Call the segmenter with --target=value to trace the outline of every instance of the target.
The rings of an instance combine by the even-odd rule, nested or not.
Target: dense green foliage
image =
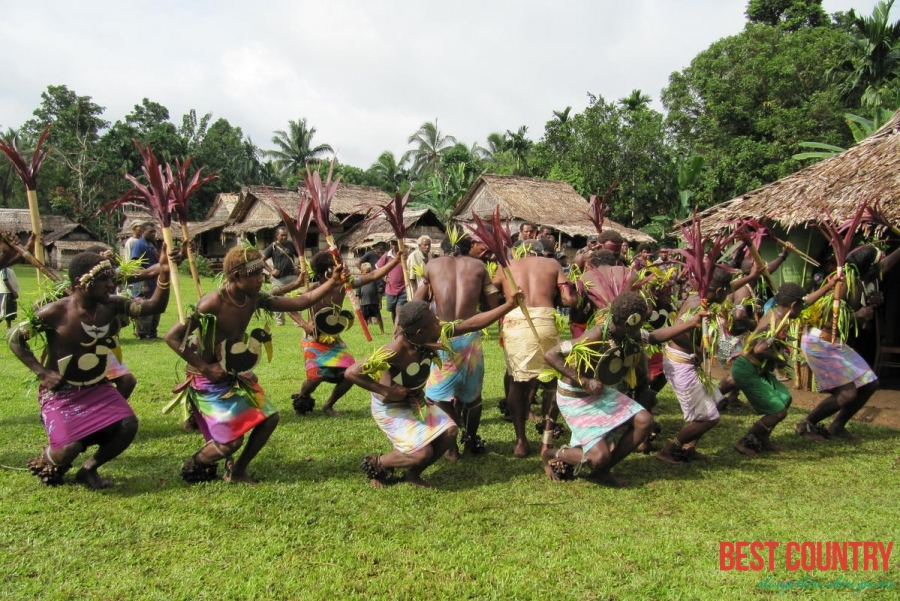
[[[844,114],[879,123],[884,113],[900,106],[900,21],[891,22],[892,0],[878,2],[871,16],[846,13],[825,14],[821,0],[749,0],[745,29],[710,45],[680,71],[673,73],[660,98],[665,113],[653,108],[653,98],[639,89],[616,101],[589,92],[584,110],[552,110],[542,132],[530,132],[524,124],[502,124],[486,135],[484,145],[461,140],[440,129],[437,119],[425,122],[408,137],[409,150],[400,156],[385,150],[369,168],[335,162],[334,169],[348,183],[378,187],[390,194],[412,188],[413,206],[426,206],[447,217],[476,177],[484,172],[565,180],[584,196],[603,192],[617,179],[621,180],[609,203],[612,218],[659,235],[694,205],[708,207],[780,178],[803,166],[794,159],[804,142],[846,148],[855,143]],[[190,110],[177,126],[164,106],[145,98],[122,120],[111,124],[104,119],[104,107],[62,85],[50,85],[42,95],[33,117],[19,128],[20,146],[27,150],[45,123],[54,123],[49,144],[52,151],[39,179],[38,196],[44,210],[68,215],[107,238],[118,226],[108,214],[93,218],[97,208],[129,189],[124,173],[138,174],[140,162],[131,138],[150,143],[162,160],[195,156],[195,165],[220,176],[202,189],[192,202],[192,217],[202,218],[217,193],[252,184],[296,186],[302,168],[328,158],[332,145],[314,138],[317,129],[305,117],[289,120],[286,128],[273,130],[272,150],[260,150],[235,124]],[[5,161],[0,163],[0,205],[25,206],[24,193]],[[690,178],[683,177],[686,164],[698,166]]]

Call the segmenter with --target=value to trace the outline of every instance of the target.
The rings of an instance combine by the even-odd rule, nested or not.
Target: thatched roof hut
[[[49,267],[60,270],[66,269],[72,258],[77,254],[95,246],[110,248],[83,226],[70,220],[64,216],[52,215],[41,215],[41,220],[46,260]],[[29,209],[0,209],[0,229],[16,236],[21,244],[25,244],[32,231]]]
[[[526,221],[551,227],[570,236],[588,236],[596,232],[585,213],[588,209],[588,203],[568,182],[520,177],[483,174],[473,185],[457,205],[452,218],[458,221],[470,221],[473,211],[480,217],[488,216],[498,204],[503,213],[516,223]],[[617,231],[629,242],[654,242],[653,238],[647,234],[606,219],[603,227]]]
[[[363,222],[357,225],[338,241],[339,246],[355,250],[373,245],[377,242],[390,240],[395,237],[390,225],[381,213],[369,223]],[[407,209],[404,213],[404,223],[406,227],[408,239],[414,240],[423,235],[431,237],[433,241],[432,248],[438,248],[445,234],[445,227],[434,212],[427,208],[415,210]]]
[[[824,217],[823,207],[827,207],[835,221],[840,222],[850,219],[862,201],[878,201],[885,216],[895,225],[900,225],[900,117],[900,110],[887,123],[874,134],[848,150],[802,169],[777,181],[700,212],[703,230],[707,232],[730,228],[730,222],[743,218],[767,219],[787,230],[819,221]]]

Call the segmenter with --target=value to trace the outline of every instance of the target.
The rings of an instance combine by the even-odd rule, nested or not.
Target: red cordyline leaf
[[[296,220],[290,216],[287,212],[280,204],[268,188],[264,186],[264,190],[280,215],[291,236],[293,242],[298,255],[303,256],[305,249],[305,243],[312,213],[312,204],[308,195],[302,193],[298,209]]]
[[[863,201],[858,207],[852,218],[848,219],[838,225],[824,202],[820,202],[820,207],[827,217],[827,221],[820,221],[817,226],[832,246],[837,268],[843,268],[846,258],[852,248],[853,238],[866,212],[867,202]]]
[[[411,189],[402,196],[398,191],[389,202],[383,205],[375,204],[370,208],[371,214],[364,220],[371,225],[380,215],[384,215],[385,220],[388,222],[396,238],[400,241],[406,239],[406,227],[404,221],[404,214],[410,197]]]
[[[171,226],[171,195],[170,191],[171,181],[167,179],[150,145],[142,146],[138,141],[133,139],[142,157],[144,163],[142,170],[148,182],[146,186],[129,174],[124,175],[126,179],[134,185],[135,189],[127,192],[120,198],[101,207],[98,213],[112,210],[127,205],[149,211],[162,227],[167,228]]]
[[[487,224],[473,212],[472,214],[474,225],[466,223],[465,227],[470,231],[474,239],[479,241],[487,247],[493,254],[498,264],[506,268],[509,264],[509,259],[507,253],[508,249],[512,247],[512,240],[508,230],[509,220],[504,224],[500,216],[500,208],[498,204],[495,208]]]
[[[640,290],[645,284],[654,279],[652,275],[639,280],[633,270],[620,266],[614,266],[606,268],[592,266],[586,271],[593,276],[589,279],[590,284],[584,286],[590,301],[598,308],[605,308],[618,296],[625,292]]]
[[[27,190],[36,190],[36,180],[42,164],[48,153],[49,149],[42,152],[42,147],[48,136],[51,126],[49,123],[44,129],[33,152],[30,165],[26,161],[26,160],[17,147],[17,135],[6,141],[0,140],[0,148],[7,156],[11,163],[14,170],[22,180]]]
[[[327,237],[331,236],[330,223],[331,203],[342,176],[338,176],[336,180],[332,181],[334,163],[332,159],[325,182],[323,183],[318,170],[312,171],[307,164],[305,178],[305,193],[309,195],[312,205],[312,214],[320,231]]]
[[[684,261],[673,261],[673,263],[681,265],[686,268],[694,282],[695,288],[704,300],[715,268],[726,268],[718,264],[724,250],[735,238],[735,233],[728,234],[702,235],[701,220],[698,214],[698,208],[695,207],[693,219],[687,226],[681,224],[682,234],[687,244],[687,248],[674,249],[673,252],[682,256]]]
[[[764,223],[752,218],[744,218],[726,222],[728,224],[734,226],[734,238],[742,239],[742,234],[747,234],[750,238],[751,242],[756,249],[759,250],[763,239],[769,234],[769,229]],[[739,247],[735,249],[735,255],[737,255],[747,247],[746,243],[742,243]]]
[[[170,164],[166,164],[166,177],[169,183],[170,201],[171,209],[182,224],[186,224],[188,220],[188,199],[204,185],[217,178],[217,174],[209,174],[201,177],[202,167],[196,171],[192,177],[188,178],[188,169],[193,157],[188,157],[182,165],[178,158],[175,159],[176,168],[173,174]]]
[[[594,226],[598,234],[602,233],[603,224],[605,220],[605,215],[607,211],[606,203],[618,185],[622,177],[617,177],[601,199],[598,195],[591,195],[589,202],[589,207],[588,211],[582,211]]]

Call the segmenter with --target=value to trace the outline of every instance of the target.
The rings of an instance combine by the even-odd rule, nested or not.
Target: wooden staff
[[[186,244],[187,256],[190,267],[192,278],[195,284],[195,287],[198,299],[203,296],[198,269],[195,260],[193,251],[190,244],[191,238],[186,223],[182,222],[181,225],[183,240],[183,244]]]
[[[767,266],[767,262],[761,257],[758,250],[752,242],[747,243],[749,251],[757,267],[761,270],[761,274],[764,278],[769,286],[770,291],[774,295],[777,290],[777,288]]]
[[[180,323],[185,323],[185,314],[182,302],[178,269],[170,269],[170,280],[176,300],[176,306]],[[166,250],[175,248],[172,232],[170,226],[163,226],[162,229],[164,241],[166,245]]]
[[[11,237],[4,232],[0,231],[0,238],[8,245],[20,254],[25,262],[32,266],[51,280],[55,282],[59,282],[59,277],[50,270],[24,247]]]
[[[362,312],[360,301],[354,290],[351,282],[349,280],[344,284],[345,292],[355,312],[367,342],[371,342],[373,340],[368,328],[366,320]],[[342,264],[340,257],[339,250],[333,238],[330,234],[325,237],[329,248],[329,252],[333,255],[336,269]]]

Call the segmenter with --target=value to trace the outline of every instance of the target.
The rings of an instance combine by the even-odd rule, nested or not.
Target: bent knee
[[[640,411],[635,415],[634,420],[634,427],[637,429],[648,429],[652,427],[655,421],[651,413],[645,409]]]
[[[244,437],[243,435],[227,443],[214,443],[218,451],[225,456],[230,456],[240,449],[244,442]]]

